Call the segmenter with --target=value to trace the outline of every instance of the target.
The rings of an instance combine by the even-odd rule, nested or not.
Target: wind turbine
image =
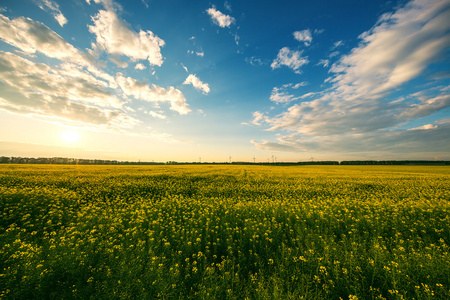
[[[231,162],[231,158],[233,157],[229,156],[229,162],[231,165],[232,160]]]
[[[253,156],[253,163],[257,162],[256,161],[255,156]]]
[[[313,158],[312,153],[310,158],[311,162],[314,162],[314,156]]]

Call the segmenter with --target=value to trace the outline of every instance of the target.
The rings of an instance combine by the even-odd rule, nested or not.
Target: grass
[[[304,166],[287,167],[253,166],[72,166],[50,165],[0,165],[0,298],[13,299],[308,299],[450,299],[450,168],[434,166]]]

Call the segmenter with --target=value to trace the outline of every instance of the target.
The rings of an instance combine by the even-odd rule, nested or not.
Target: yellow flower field
[[[110,166],[17,165],[0,165],[0,298],[11,299],[300,299],[450,299],[450,167],[441,166],[261,166],[252,165]]]

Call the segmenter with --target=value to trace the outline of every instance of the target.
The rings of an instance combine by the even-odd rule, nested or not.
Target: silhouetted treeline
[[[450,161],[430,160],[397,160],[375,161],[369,160],[367,161],[342,161],[341,160],[340,165],[450,165]]]
[[[165,164],[160,162],[135,162],[123,161],[111,160],[89,159],[83,159],[69,158],[59,157],[45,158],[47,157],[39,158],[17,157],[8,157],[2,156],[0,159],[0,163],[23,164],[68,164],[77,165],[75,164],[84,165],[144,165]]]
[[[162,162],[135,162],[111,160],[89,159],[82,159],[58,157],[47,158],[45,157],[36,158],[20,157],[8,157],[2,156],[0,159],[0,163],[5,164],[58,164],[81,165],[164,165],[162,164],[173,165],[200,164],[222,164],[245,165],[274,165],[283,166],[306,165],[450,165],[450,161],[430,160],[387,160],[383,161],[367,160],[343,161],[314,161],[292,162],[255,162],[245,162],[241,161],[231,162],[215,162],[211,163],[207,162],[178,162],[174,161]]]

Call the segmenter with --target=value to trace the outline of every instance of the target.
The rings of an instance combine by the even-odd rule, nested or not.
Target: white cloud
[[[109,60],[111,61],[119,67],[122,68],[127,68],[128,66],[129,65],[125,62],[121,61],[117,58],[115,57],[110,57]]]
[[[413,104],[405,108],[398,116],[401,120],[411,120],[427,116],[432,114],[445,108],[450,107],[450,94],[443,94],[418,104]]]
[[[339,55],[341,53],[339,51],[335,51],[329,54],[329,58],[332,58]]]
[[[50,10],[55,19],[59,24],[61,27],[65,25],[68,22],[64,15],[61,12],[57,3],[51,0],[33,0],[42,10],[46,11]]]
[[[202,57],[204,57],[204,52],[196,52],[196,55]]]
[[[232,10],[230,3],[227,1],[224,2],[224,7],[229,11],[231,12]]]
[[[147,8],[149,8],[149,5],[147,0],[142,0],[143,5]]]
[[[144,101],[157,103],[160,102],[169,102],[171,105],[170,109],[176,111],[181,115],[185,115],[191,111],[188,107],[186,100],[184,96],[181,91],[171,86],[167,88],[168,89],[152,84],[151,88],[146,82],[142,82],[130,77],[124,77],[122,73],[117,73],[116,80],[125,95],[132,96],[136,99]]]
[[[331,71],[337,73],[331,80],[337,89],[348,95],[368,94],[370,96],[376,96],[399,86],[422,73],[426,67],[437,58],[439,53],[449,45],[450,41],[449,28],[450,12],[447,1],[438,1],[416,0],[409,3],[403,8],[392,14],[385,14],[374,27],[360,36],[361,42],[360,46],[352,50],[351,54],[344,56],[332,67]]]
[[[235,18],[232,17],[228,15],[226,15],[212,7],[207,10],[207,12],[210,16],[215,24],[216,24],[223,28],[232,26],[230,25],[234,23],[235,23]]]
[[[256,148],[268,151],[277,151],[317,153],[339,159],[345,157],[348,159],[365,159],[362,157],[375,154],[379,160],[390,159],[423,159],[423,157],[437,153],[450,153],[450,145],[447,140],[450,140],[450,124],[446,124],[435,126],[433,125],[426,129],[418,130],[379,130],[363,134],[353,134],[351,133],[305,139],[296,134],[281,137],[276,142],[262,141],[263,142],[252,141]]]
[[[312,40],[312,35],[310,29],[306,29],[301,31],[296,31],[293,33],[294,37],[297,41],[303,42],[305,46],[309,46],[311,44]]]
[[[161,113],[153,112],[155,111],[152,111],[148,112],[151,116],[157,118],[162,119],[166,119],[167,117]]]
[[[261,121],[265,121],[267,117],[267,116],[264,115],[264,113],[258,112],[259,111],[253,113],[253,118],[254,118],[251,123],[255,125],[261,125]]]
[[[408,129],[411,130],[426,130],[435,129],[439,126],[431,124],[428,124],[414,128]]]
[[[135,65],[135,69],[139,70],[143,70],[147,68],[143,65],[144,64],[139,63]]]
[[[344,45],[344,43],[341,39],[340,41],[335,42],[332,47],[331,49],[334,49],[343,45]]]
[[[105,8],[108,10],[122,10],[122,7],[117,3],[112,0],[92,0],[94,2],[97,4],[101,4]],[[91,0],[90,0],[86,0],[87,3],[90,4]]]
[[[190,74],[186,79],[183,84],[191,84],[195,87],[194,88],[203,92],[203,94],[208,94],[210,91],[209,85],[207,83],[203,83],[195,74]]]
[[[80,51],[67,42],[60,36],[43,24],[32,20],[28,18],[20,17],[12,20],[0,14],[0,39],[9,44],[20,49],[25,53],[32,54],[39,52],[49,57],[72,62],[83,65],[89,65],[92,60],[84,53]]]
[[[292,85],[293,84],[288,85],[292,87],[292,89],[298,89],[300,87],[307,86],[308,84],[308,82],[299,82],[299,83]]]
[[[11,53],[0,52],[0,109],[22,114],[33,114],[56,117],[74,121],[96,125],[128,127],[138,121],[121,113],[122,101],[111,93],[103,90],[108,84],[99,80],[76,65],[65,65],[60,69],[43,64],[35,63]]]
[[[319,66],[323,66],[325,68],[329,66],[330,61],[327,59],[320,59],[318,63],[316,64]]]
[[[283,47],[285,48],[280,49],[276,59],[273,61],[271,65],[272,69],[280,68],[282,66],[286,66],[295,71],[295,73],[299,74],[301,73],[299,69],[302,66],[308,63],[309,62],[307,57],[302,57],[302,51],[292,50],[291,50],[287,47]]]
[[[128,24],[122,20],[112,11],[100,10],[98,14],[92,18],[94,25],[89,25],[89,31],[96,35],[97,44],[106,51],[111,54],[123,55],[128,57],[133,60],[140,60],[147,59],[151,65],[161,66],[163,62],[163,58],[161,53],[161,49],[165,44],[165,42],[149,30],[145,31],[140,30],[139,33],[132,30]]]
[[[204,117],[207,115],[204,111],[205,110],[200,109],[196,109],[198,110],[196,111]]]
[[[388,97],[392,92],[401,90],[403,84],[424,74],[429,65],[446,57],[445,51],[450,43],[450,22],[450,8],[448,1],[414,0],[392,13],[382,16],[373,28],[361,35],[361,43],[331,67],[332,76],[326,81],[331,83],[331,87],[318,94],[309,93],[297,98],[302,99],[315,96],[312,100],[292,105],[285,112],[273,117],[268,117],[257,122],[268,124],[271,131],[286,130],[292,132],[291,136],[281,136],[276,144],[293,151],[304,151],[301,149],[328,149],[332,151],[344,151],[353,147],[358,151],[373,144],[384,150],[390,146],[399,149],[413,144],[425,149],[427,144],[413,140],[420,137],[419,132],[426,131],[442,138],[450,133],[445,134],[442,126],[422,128],[426,130],[391,129],[415,120],[428,116],[450,107],[450,96],[446,90],[433,88],[418,95],[406,93],[402,101],[394,101]],[[279,55],[272,68],[287,65],[294,69],[299,67],[293,58],[287,55]],[[280,103],[297,99],[288,93],[279,95],[280,91],[272,94]],[[259,146],[269,148],[270,142],[262,142]],[[449,143],[438,140],[442,147],[449,147]],[[405,145],[399,145],[403,140]]]
[[[246,57],[245,60],[245,61],[253,66],[260,66],[265,64],[267,63],[262,60],[262,59],[254,57],[249,57],[251,58]]]
[[[284,103],[288,103],[303,98],[301,97],[297,97],[290,93],[289,89],[295,90],[301,87],[308,85],[308,83],[306,82],[299,82],[301,83],[294,84],[292,83],[286,84],[280,87],[275,87],[273,88],[271,93],[270,100],[278,104]]]
[[[238,34],[236,32],[234,35],[234,38],[236,45],[239,45],[240,38]]]
[[[189,72],[186,66],[183,65],[185,64],[181,64],[183,68],[186,72]]]
[[[134,113],[132,109],[123,103],[132,101],[126,97],[131,95],[136,99],[151,102],[156,105],[162,102],[170,102],[170,108],[180,114],[187,114],[190,110],[183,95],[180,91],[172,87],[165,88],[140,82],[132,78],[123,76],[119,72],[116,78],[96,67],[105,63],[94,61],[93,57],[77,49],[43,24],[24,17],[20,17],[12,20],[0,14],[0,39],[5,42],[19,49],[21,54],[37,59],[34,53],[39,52],[50,58],[55,58],[60,60],[53,65],[33,62],[12,53],[0,52],[0,109],[20,114],[29,114],[51,118],[60,122],[67,122],[83,126],[119,131],[133,127],[142,122],[129,115]],[[126,63],[120,61],[112,55],[109,59],[120,66],[125,67]],[[137,69],[145,69],[144,65],[137,63]],[[141,32],[141,37],[149,34]],[[95,46],[92,53],[95,53]]]
[[[297,98],[290,94],[287,94],[286,91],[279,89],[281,88],[274,87],[272,90],[270,98],[271,101],[278,103],[287,103],[296,100]]]

